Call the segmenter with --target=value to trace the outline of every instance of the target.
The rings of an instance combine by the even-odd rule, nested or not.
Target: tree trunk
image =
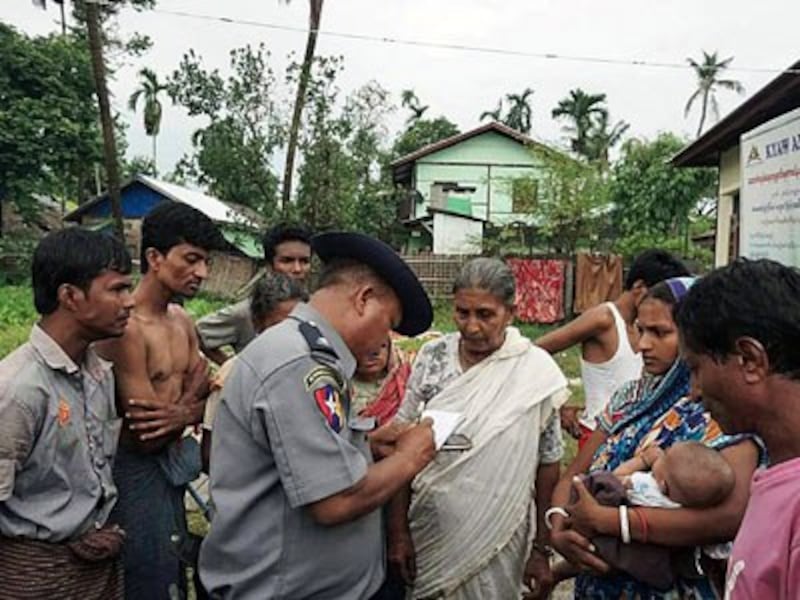
[[[153,176],[156,177],[158,176],[157,161],[157,135],[152,135],[153,157]]]
[[[706,118],[707,112],[709,95],[709,91],[707,90],[703,93],[701,112],[701,116],[699,124],[697,134],[698,139],[702,133],[703,126]]]
[[[97,0],[86,1],[86,18],[89,43],[95,85],[100,111],[106,172],[108,183],[108,191],[115,231],[118,238],[124,242],[124,232],[121,205],[120,185],[116,145],[110,108],[103,54]]]
[[[66,36],[67,31],[66,30],[65,2],[67,0],[63,0],[59,3],[60,9],[62,36]]]
[[[309,28],[304,57],[299,80],[287,145],[287,150],[283,182],[281,208],[282,210],[291,202],[292,179],[301,118],[305,100],[320,23],[323,0],[309,0],[310,11]]]

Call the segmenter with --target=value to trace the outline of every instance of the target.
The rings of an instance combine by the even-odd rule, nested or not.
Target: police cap
[[[402,309],[402,320],[395,330],[403,335],[414,336],[426,331],[431,325],[433,318],[433,310],[427,294],[414,273],[401,257],[389,246],[381,241],[363,234],[352,232],[326,232],[314,236],[311,240],[312,248],[324,263],[341,258],[353,260],[367,265],[391,287],[399,299]]]

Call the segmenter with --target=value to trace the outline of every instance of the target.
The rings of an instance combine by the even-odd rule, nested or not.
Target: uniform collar
[[[70,358],[59,344],[36,323],[32,328],[29,341],[31,345],[39,354],[47,365],[54,370],[60,370],[70,375],[80,372],[80,367]],[[112,363],[104,360],[99,357],[90,345],[86,351],[84,362],[86,369],[95,379],[100,380],[104,374],[112,368]]]
[[[335,351],[343,369],[348,378],[351,378],[355,372],[356,366],[356,361],[352,353],[345,343],[336,329],[314,308],[310,304],[304,303],[298,303],[292,313],[294,317],[310,323],[318,327]]]

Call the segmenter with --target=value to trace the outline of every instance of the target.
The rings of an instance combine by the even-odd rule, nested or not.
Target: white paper
[[[431,418],[433,421],[433,429],[436,449],[439,450],[448,438],[464,420],[462,415],[456,412],[431,409],[427,409],[422,412],[422,418]]]

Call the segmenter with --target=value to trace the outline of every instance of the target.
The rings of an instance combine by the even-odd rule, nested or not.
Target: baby
[[[731,493],[735,484],[735,476],[731,467],[717,451],[698,442],[679,442],[664,450],[657,446],[650,445],[632,459],[619,466],[613,473],[620,478],[625,489],[629,504],[647,507],[676,508],[682,507],[703,508],[717,505]]]
[[[732,493],[735,483],[735,475],[731,467],[717,451],[697,442],[679,442],[664,450],[657,446],[649,446],[630,460],[622,464],[613,472],[594,472],[584,478],[584,484],[599,503],[608,506],[637,506],[657,508],[706,508],[718,505]],[[672,553],[668,547],[637,542],[626,544],[618,537],[599,536],[592,540],[598,550],[598,554],[613,568],[624,571],[641,581],[658,589],[669,589],[675,583],[672,570],[663,568],[665,564],[670,564]],[[554,568],[554,574],[558,582],[578,574],[568,563],[559,563]],[[714,558],[719,558],[715,548],[705,550]],[[693,553],[687,562],[693,567],[695,562]],[[682,557],[677,564],[685,562]],[[631,512],[630,519],[636,519]]]

